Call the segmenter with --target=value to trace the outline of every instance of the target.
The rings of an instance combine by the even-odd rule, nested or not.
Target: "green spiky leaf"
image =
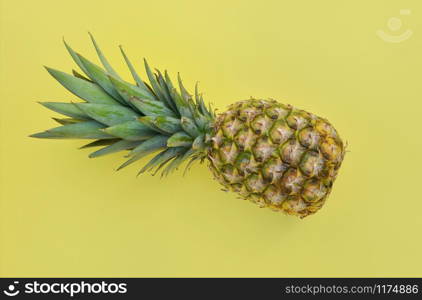
[[[160,101],[165,102],[164,96],[160,86],[159,86],[158,82],[150,68],[146,60],[147,59],[144,59],[144,63],[145,69],[151,85],[152,89],[155,94]]]
[[[132,98],[136,98],[152,100],[156,100],[154,95],[150,92],[148,88],[144,88],[133,85],[122,80],[114,77],[113,76],[109,76],[110,81],[118,92],[127,103],[130,103],[130,99]]]
[[[181,94],[183,98],[186,102],[190,102],[188,101],[191,100],[192,96],[190,94],[186,89],[183,84],[180,74],[179,72],[178,75],[178,79],[179,87]]]
[[[180,124],[180,120],[172,117],[164,116],[159,116],[155,118],[155,120],[154,125],[161,130],[169,134],[172,134],[181,130],[182,130],[182,128]]]
[[[96,41],[91,33],[89,33],[90,36],[93,44],[96,50],[98,56],[104,67],[107,71],[110,74],[117,78],[120,78],[116,71],[115,71],[109,63],[105,56],[103,54],[101,50]]]
[[[121,165],[117,170],[119,170],[129,165],[147,155],[157,151],[165,148],[168,137],[166,136],[161,135],[157,135],[145,141],[141,144],[132,150],[129,155],[131,158]]]
[[[155,129],[166,134],[172,134],[182,129],[180,125],[180,120],[175,118],[164,116],[159,116],[155,117],[151,116],[140,117],[139,120],[140,122],[153,129]]]
[[[176,117],[175,113],[169,109],[161,102],[144,99],[139,98],[135,97],[130,98],[130,102],[140,110],[144,115],[151,116],[165,116]]]
[[[162,130],[155,125],[156,119],[156,117],[152,116],[142,116],[137,120],[145,126],[158,133],[165,135],[169,134],[168,133]]]
[[[131,149],[139,145],[142,142],[138,141],[121,140],[111,145],[105,147],[90,154],[89,157],[92,158],[98,157],[118,152],[124,150]]]
[[[76,71],[77,70],[72,69],[72,72],[73,76],[74,76],[78,78],[82,79],[89,82],[93,83],[93,81],[92,80],[88,78]]]
[[[77,54],[67,43],[63,38],[63,40],[65,46],[71,56],[75,62],[83,72],[87,75],[89,74],[85,67],[80,60]]]
[[[100,86],[111,96],[116,100],[123,104],[127,104],[116,90],[114,86],[111,82],[109,78],[109,75],[101,68],[88,60],[81,55],[79,53],[78,56],[81,62],[85,67],[86,71],[87,71],[90,78],[96,83]]]
[[[196,109],[193,114],[193,119],[195,123],[201,132],[206,130],[206,127],[209,122],[209,121],[204,115],[200,113],[198,109]]]
[[[164,99],[166,104],[172,111],[177,112],[177,109],[173,100],[170,93],[170,90],[169,90],[165,81],[164,78],[159,70],[155,70],[157,71],[157,80],[159,85],[160,85],[163,96]]]
[[[192,144],[193,140],[191,136],[186,133],[182,131],[181,131],[172,135],[167,141],[167,146],[170,147],[180,147],[178,146],[186,147],[190,147]]]
[[[77,103],[76,105],[87,115],[93,119],[101,123],[111,126],[118,125],[118,124],[130,121],[135,120],[139,115],[132,110],[126,107],[121,106],[101,104],[83,103]]]
[[[190,118],[192,117],[191,109],[187,103],[174,87],[174,86],[171,80],[167,71],[165,71],[164,80],[165,82],[162,84],[166,86],[173,103],[180,115],[180,116],[184,116]]]
[[[192,111],[189,105],[182,97],[177,91],[174,87],[171,92],[175,104],[179,112],[182,117],[193,118]]]
[[[83,122],[83,120],[71,118],[51,118],[54,120],[58,123],[62,125],[74,124],[76,123]]]
[[[99,86],[95,84],[85,80],[78,78],[72,76],[66,73],[47,67],[46,66],[47,71],[68,90],[80,98],[92,103],[117,105],[120,104],[109,95]]]
[[[185,132],[186,132],[190,135],[195,138],[200,134],[199,130],[195,123],[192,119],[184,117],[182,117],[181,120],[181,126]]]
[[[80,119],[89,119],[88,115],[87,115],[73,103],[48,102],[40,102],[40,104],[49,109],[56,112],[73,118]]]
[[[157,171],[169,161],[180,154],[184,153],[187,149],[183,147],[178,147],[174,148],[170,148],[163,151],[158,154],[152,159],[139,171],[138,175],[152,169],[157,168],[156,172]]]
[[[132,75],[132,76],[136,83],[138,87],[139,87],[146,90],[148,89],[147,87],[134,68],[132,64],[124,51],[122,46],[119,46],[120,49],[123,57]]]
[[[84,145],[79,148],[80,149],[90,148],[95,147],[105,146],[113,144],[121,140],[119,139],[99,139]]]
[[[194,150],[203,151],[205,149],[204,136],[205,135],[201,135],[197,137],[196,137],[193,143],[192,144],[192,149]]]
[[[31,137],[53,139],[105,139],[116,138],[100,130],[106,126],[95,121],[87,121],[78,123],[66,125],[50,129],[44,132],[38,133],[31,135]]]
[[[130,121],[118,124],[114,126],[110,127],[104,129],[105,132],[111,135],[127,140],[135,141],[139,141],[144,140],[156,135],[156,133],[148,127],[136,120],[133,121]]]

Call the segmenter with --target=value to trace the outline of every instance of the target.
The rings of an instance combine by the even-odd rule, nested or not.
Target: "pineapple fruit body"
[[[301,217],[314,213],[322,207],[330,192],[345,153],[345,148],[342,141],[335,130],[328,121],[312,114],[272,100],[251,99],[238,102],[230,106],[227,111],[218,116],[214,124],[208,156],[210,163],[210,167],[215,177],[227,190],[239,193],[242,198],[247,199],[262,207],[268,207],[274,210]]]
[[[331,124],[324,119],[273,100],[250,99],[232,104],[225,113],[217,115],[204,101],[196,86],[193,97],[186,89],[178,75],[176,88],[167,72],[153,72],[145,60],[145,68],[149,83],[141,79],[123,50],[122,54],[135,83],[124,81],[110,65],[92,36],[93,43],[104,69],[88,60],[65,43],[68,52],[84,74],[74,70],[72,75],[50,68],[46,69],[59,83],[83,101],[69,103],[53,102],[41,102],[43,106],[67,117],[53,119],[62,125],[30,136],[37,138],[58,139],[86,139],[93,140],[81,148],[101,148],[89,154],[91,158],[128,150],[127,160],[118,169],[128,166],[151,154],[156,153],[141,169],[139,173],[150,171],[167,175],[187,161],[186,171],[192,162],[207,160],[216,179],[228,190],[236,192],[243,198],[251,200],[260,206],[302,217],[316,212],[325,202],[330,192],[345,153],[344,144]]]

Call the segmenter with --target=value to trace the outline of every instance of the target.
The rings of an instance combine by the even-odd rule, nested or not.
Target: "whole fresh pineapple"
[[[121,47],[123,56],[137,85],[123,81],[110,65],[91,35],[94,45],[105,70],[84,58],[65,43],[67,49],[75,62],[86,75],[73,71],[73,76],[50,68],[46,70],[66,88],[84,101],[71,103],[43,102],[43,106],[68,117],[60,119],[54,118],[61,126],[30,136],[40,138],[65,139],[90,139],[95,140],[81,148],[103,147],[89,155],[95,157],[129,149],[129,158],[120,169],[154,152],[158,152],[138,173],[153,170],[166,175],[188,160],[187,168],[194,161],[207,159],[215,178],[228,190],[236,192],[244,199],[248,199],[261,207],[266,207],[292,215],[303,217],[314,213],[323,206],[331,190],[345,153],[345,146],[333,126],[325,119],[270,99],[251,99],[237,102],[231,105],[226,112],[217,115],[206,105],[196,86],[194,96],[189,95],[178,75],[178,91],[166,72],[152,72],[145,60],[145,68],[150,84],[142,81]]]

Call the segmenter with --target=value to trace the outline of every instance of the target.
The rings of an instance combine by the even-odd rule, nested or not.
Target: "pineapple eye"
[[[273,183],[278,182],[284,173],[288,168],[288,165],[284,164],[279,158],[274,158],[269,160],[263,165],[262,170],[263,177],[269,180]]]
[[[298,141],[291,139],[290,142],[285,144],[282,148],[280,154],[281,152],[281,159],[285,162],[293,166],[297,166],[303,153],[304,153],[306,149],[300,145]]]
[[[310,151],[303,156],[299,166],[301,171],[308,176],[312,177],[314,176],[318,176],[322,169],[323,169],[325,161],[322,157],[318,152]]]
[[[298,169],[290,168],[283,176],[281,180],[281,183],[284,188],[291,193],[298,193],[302,188],[302,186],[305,180],[305,176],[304,178]]]
[[[281,189],[277,187],[274,185],[270,185],[266,190],[264,193],[264,197],[265,199],[268,203],[269,204],[278,208],[280,208],[280,207],[282,203],[287,197],[287,195],[282,193]]]
[[[259,140],[258,140],[254,147],[254,148],[253,152],[256,160],[260,162],[264,161],[268,159],[272,156],[273,156],[276,149],[275,145],[274,145],[269,141],[267,137],[263,137]]]
[[[342,159],[340,147],[335,141],[335,140],[331,138],[327,138],[320,144],[320,149],[323,155],[328,159],[337,162],[341,160]]]
[[[312,179],[305,183],[304,188],[302,192],[302,196],[306,202],[316,202],[320,200],[325,196],[327,192],[327,188],[320,181],[316,179]]]
[[[307,126],[310,122],[310,116],[306,113],[302,111],[293,111],[286,119],[287,122],[290,127],[294,129],[299,130]]]
[[[299,131],[298,136],[300,143],[304,146],[311,149],[316,149],[320,138],[319,134],[315,131],[314,131],[312,127],[307,127]]]
[[[289,127],[283,119],[280,119],[275,122],[269,132],[269,136],[273,142],[274,143],[278,144],[282,144],[286,142],[294,133],[294,130]]]

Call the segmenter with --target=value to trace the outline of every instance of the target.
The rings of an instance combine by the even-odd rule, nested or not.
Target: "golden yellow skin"
[[[326,120],[304,111],[296,109],[289,105],[285,105],[273,100],[250,99],[232,104],[227,111],[217,116],[211,134],[210,141],[211,145],[207,153],[211,169],[216,179],[228,190],[239,193],[242,198],[247,199],[262,207],[266,207],[292,215],[303,217],[314,213],[322,207],[330,192],[345,153],[345,146],[332,125]]]

